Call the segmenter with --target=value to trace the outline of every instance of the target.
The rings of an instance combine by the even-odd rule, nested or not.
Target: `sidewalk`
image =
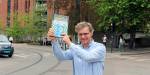
[[[105,66],[104,75],[149,75],[150,73],[149,71],[150,67],[149,65],[150,61],[150,51],[148,47],[148,50],[146,49],[141,48],[143,49],[138,49],[137,51],[135,50],[123,52],[117,51],[113,51],[112,53],[109,51],[107,51],[106,56]]]
[[[112,53],[116,53],[122,55],[132,55],[145,54],[150,53],[150,47],[148,48],[142,48],[130,49],[126,48],[122,50],[124,51],[120,51],[119,48],[113,48]],[[107,48],[107,52],[110,53],[111,53],[111,48]]]

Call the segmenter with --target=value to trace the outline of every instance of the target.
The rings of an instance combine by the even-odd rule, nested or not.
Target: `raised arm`
[[[73,58],[72,55],[71,51],[70,50],[64,51],[62,50],[59,44],[56,39],[55,35],[54,34],[54,30],[51,28],[50,28],[47,35],[48,37],[51,41],[54,54],[59,60],[71,60]]]
[[[63,51],[60,46],[58,42],[52,42],[52,46],[54,54],[59,60],[72,60],[73,59],[72,52],[69,50]]]

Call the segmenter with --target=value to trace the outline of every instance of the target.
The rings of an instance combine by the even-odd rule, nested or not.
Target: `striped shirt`
[[[67,50],[66,51],[62,50],[58,42],[52,42],[52,46],[54,54],[59,60],[72,60],[73,62],[73,75],[103,75],[104,66],[104,62],[106,53],[106,49],[104,45],[103,44],[92,41],[91,41],[88,47],[87,48],[83,48],[82,45],[76,45],[72,43],[71,44],[70,48]]]

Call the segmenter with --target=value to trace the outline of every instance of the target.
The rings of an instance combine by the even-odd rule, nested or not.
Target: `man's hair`
[[[94,30],[91,23],[87,22],[79,22],[75,27],[75,31],[77,32],[85,27],[88,27],[90,32],[92,32],[93,34]]]

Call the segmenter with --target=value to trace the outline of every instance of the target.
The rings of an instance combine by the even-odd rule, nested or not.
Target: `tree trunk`
[[[135,48],[135,37],[136,33],[135,32],[131,32],[130,35],[129,48],[131,49]]]

